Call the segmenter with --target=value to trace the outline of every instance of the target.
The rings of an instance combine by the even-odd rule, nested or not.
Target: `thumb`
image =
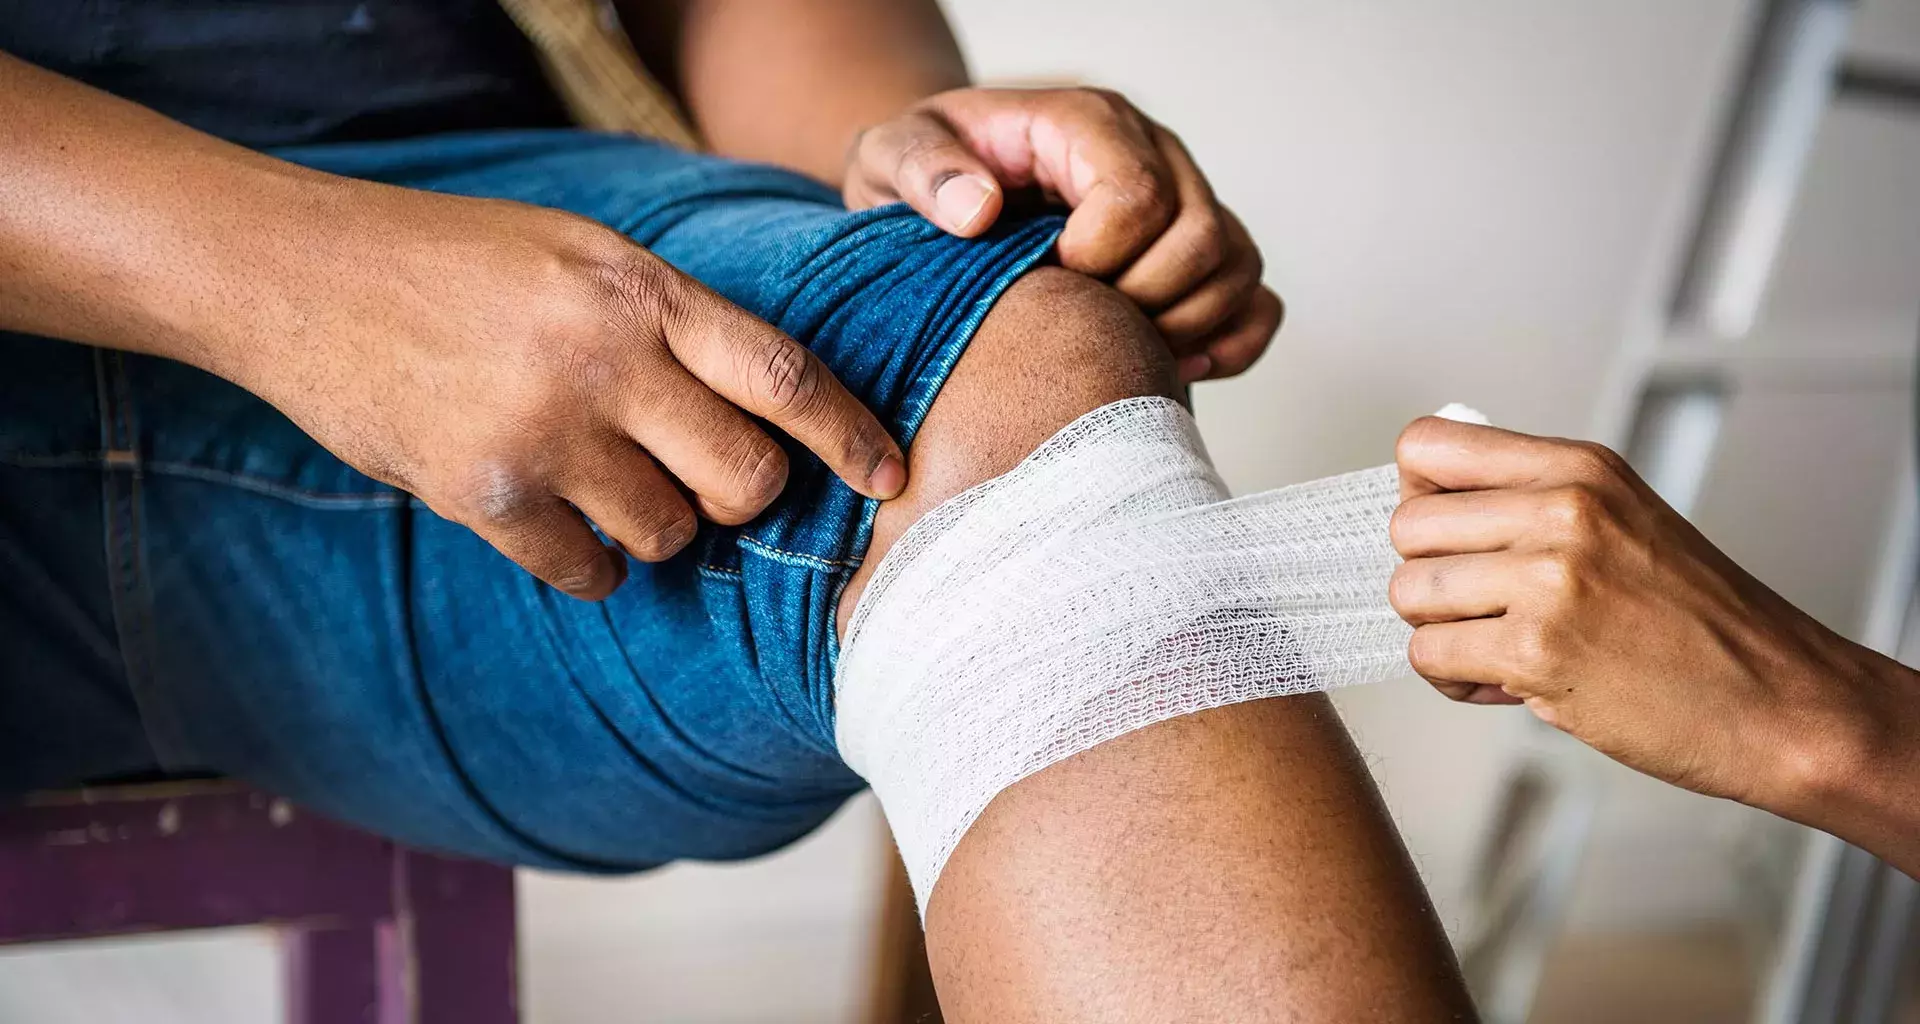
[[[1399,471],[1402,501],[1423,495],[1442,492],[1450,489],[1436,477],[1460,476],[1444,472],[1447,463],[1465,461],[1460,426],[1432,415],[1415,420],[1402,430],[1395,444],[1395,461]]]
[[[1585,468],[1604,464],[1600,459],[1619,461],[1611,452],[1596,444],[1530,435],[1485,425],[1431,416],[1415,420],[1402,432],[1396,444],[1396,462],[1400,470],[1402,498],[1445,491],[1501,490],[1558,486],[1580,480]]]
[[[1395,446],[1395,461],[1399,469],[1402,500],[1437,492],[1504,488],[1523,485],[1526,473],[1536,470],[1537,448],[1543,440],[1490,426],[1484,414],[1459,404],[1450,404],[1437,413],[1414,420],[1400,433]]]
[[[1003,205],[1003,190],[988,166],[956,137],[945,122],[928,112],[912,112],[869,130],[861,137],[845,191],[849,207],[860,208],[901,200],[945,231],[960,237],[972,237],[986,230],[996,219]]]

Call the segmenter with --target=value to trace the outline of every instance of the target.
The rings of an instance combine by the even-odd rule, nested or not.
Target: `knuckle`
[[[1283,301],[1271,291],[1263,287],[1259,287],[1250,301],[1255,308],[1254,317],[1260,326],[1264,341],[1269,343],[1278,336],[1285,324],[1287,310]]]
[[[1553,489],[1545,494],[1540,511],[1547,522],[1562,541],[1569,543],[1579,543],[1594,537],[1601,529],[1607,516],[1606,504],[1591,486],[1576,484]]]
[[[1438,674],[1443,653],[1438,631],[1427,628],[1416,628],[1409,641],[1407,654],[1409,663],[1416,673],[1430,678]]]
[[[1210,376],[1214,378],[1235,377],[1249,370],[1265,351],[1267,346],[1267,341],[1263,340],[1256,344],[1252,344],[1230,351],[1210,350],[1213,366]]]
[[[1394,548],[1405,557],[1417,535],[1421,513],[1415,502],[1410,500],[1402,502],[1396,507],[1389,520],[1389,539]],[[1396,571],[1396,575],[1405,567],[1405,562]]]
[[[697,531],[697,522],[689,509],[683,505],[671,514],[663,516],[647,530],[623,545],[632,556],[644,562],[660,562],[671,558],[691,542]]]
[[[1568,552],[1557,551],[1541,555],[1532,560],[1531,572],[1535,589],[1552,605],[1563,606],[1577,599],[1583,586],[1583,567],[1577,558]]]
[[[1189,262],[1198,270],[1205,272],[1210,271],[1223,265],[1228,255],[1228,246],[1223,224],[1217,212],[1209,206],[1187,213],[1192,222],[1188,230],[1187,249]]]
[[[894,154],[896,168],[903,170],[933,162],[950,155],[955,143],[943,133],[930,127],[910,134],[895,143]]]
[[[731,482],[731,503],[739,511],[748,515],[756,514],[772,502],[784,487],[788,470],[785,452],[777,445],[763,438],[750,438],[740,445],[732,460],[733,466],[728,475]]]
[[[1138,128],[1143,128],[1145,119],[1136,106],[1126,95],[1114,89],[1103,87],[1092,87],[1088,90],[1106,114],[1114,120]]]
[[[772,415],[779,417],[805,416],[819,397],[822,386],[819,364],[800,346],[784,339],[773,339],[759,347],[753,380],[761,398]]]
[[[601,300],[620,324],[627,325],[654,323],[678,315],[680,291],[674,272],[661,261],[636,246],[626,246],[623,252],[602,261],[597,268],[597,279]]]
[[[1068,106],[1081,113],[1102,118],[1111,117],[1123,111],[1130,110],[1130,103],[1118,92],[1109,88],[1093,86],[1087,86],[1066,90],[1060,97]]]
[[[1409,423],[1401,432],[1396,441],[1395,448],[1396,461],[1404,464],[1414,458],[1436,438],[1436,432],[1445,430],[1448,422],[1436,416],[1422,416]]]
[[[906,137],[906,126],[898,119],[863,132],[854,144],[861,162],[874,171],[878,177],[885,177],[899,166],[900,152],[909,148],[913,141]]]
[[[1164,181],[1144,164],[1136,164],[1118,171],[1113,178],[1113,204],[1121,210],[1123,216],[1149,218],[1164,224],[1165,220],[1174,211],[1174,197]]]
[[[589,593],[597,589],[603,579],[607,564],[605,550],[596,546],[567,550],[554,556],[552,560],[536,569],[536,574],[556,588],[571,594]]]
[[[886,156],[894,147],[888,137],[892,134],[892,128],[889,124],[863,129],[856,137],[850,147],[856,160],[864,166],[873,166],[883,163]]]
[[[1625,470],[1625,462],[1620,456],[1607,446],[1595,442],[1578,441],[1570,442],[1563,456],[1566,473],[1572,481],[1602,487],[1619,479]]]
[[[1389,602],[1397,614],[1406,617],[1416,610],[1428,589],[1425,570],[1410,562],[1402,562],[1395,570],[1389,580],[1388,591]]]
[[[521,470],[494,464],[481,466],[467,479],[456,484],[451,490],[450,505],[456,512],[456,520],[478,530],[508,530],[522,526],[547,511],[552,501],[547,488],[533,476]]]
[[[1536,689],[1552,679],[1557,673],[1558,668],[1546,627],[1534,620],[1523,625],[1513,636],[1510,656],[1512,660],[1511,675],[1531,689]]]
[[[1266,265],[1263,252],[1249,240],[1234,239],[1229,247],[1236,251],[1244,249],[1246,256],[1246,263],[1248,275],[1256,286],[1265,275]],[[1274,303],[1283,309],[1284,305],[1275,294]]]

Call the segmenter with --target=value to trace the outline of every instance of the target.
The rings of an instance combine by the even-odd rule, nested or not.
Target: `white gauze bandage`
[[[1387,584],[1397,561],[1387,526],[1400,494],[1392,464],[1230,500],[1184,407],[1164,398],[1140,398],[1104,405],[1067,426],[1011,471],[956,496],[922,517],[890,550],[855,608],[836,676],[837,740],[842,757],[871,784],[883,806],[923,911],[942,867],[965,831],[999,791],[1046,766],[1105,741],[1169,718],[1237,702],[1373,681],[1410,671],[1404,658],[1410,631],[1387,604]]]

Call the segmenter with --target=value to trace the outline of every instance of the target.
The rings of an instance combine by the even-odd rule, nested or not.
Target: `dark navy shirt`
[[[564,108],[548,86],[530,44],[493,0],[0,0],[0,51],[127,98],[206,132],[255,148],[306,142],[382,139],[467,129],[556,126],[568,123]]]

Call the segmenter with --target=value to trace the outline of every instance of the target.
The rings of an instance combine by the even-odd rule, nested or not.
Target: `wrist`
[[[1920,840],[1920,673],[1889,658],[1868,651],[1876,666],[1872,678],[1872,743],[1859,755],[1862,771],[1855,788],[1857,797],[1847,803],[1859,824],[1842,835],[1890,860],[1904,854],[1904,866],[1910,872],[1916,869],[1911,859]]]
[[[281,164],[244,177],[249,197],[229,208],[232,214],[205,226],[189,244],[202,257],[195,262],[197,281],[189,288],[164,292],[156,313],[172,342],[166,355],[257,391],[256,377],[311,347],[301,337],[324,318],[316,314],[328,296],[351,293],[350,275],[389,264],[366,244],[380,232],[367,223],[364,183]]]
[[[1831,699],[1814,702],[1818,710],[1797,712],[1785,727],[1785,746],[1769,796],[1761,807],[1881,853],[1900,836],[1920,838],[1920,673],[1879,654],[1835,637],[1839,649],[1810,668],[1807,688],[1798,691]]]

